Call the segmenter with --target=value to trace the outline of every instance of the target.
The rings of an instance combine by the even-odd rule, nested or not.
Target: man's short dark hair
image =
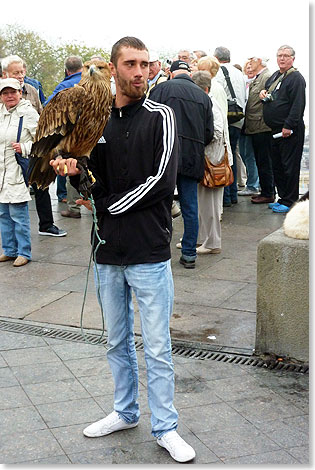
[[[225,47],[219,46],[221,47],[217,47],[214,52],[214,56],[220,61],[226,62],[230,62],[230,50]]]
[[[131,37],[127,36],[122,38],[114,44],[112,48],[110,60],[114,65],[116,68],[117,66],[118,60],[120,53],[120,51],[122,47],[138,49],[139,50],[144,50],[148,51],[148,50],[144,43],[139,39],[135,37]]]
[[[65,64],[65,69],[72,74],[73,73],[75,73],[81,70],[83,66],[82,60],[81,57],[77,56],[70,56],[66,59]]]

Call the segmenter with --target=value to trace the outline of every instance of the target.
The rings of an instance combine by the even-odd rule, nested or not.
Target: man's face
[[[291,51],[288,49],[279,49],[277,53],[277,62],[281,73],[282,73],[290,69],[293,65],[294,59],[296,58],[291,55]]]
[[[254,74],[255,76],[259,71],[259,70],[261,67],[261,59],[253,58],[249,60],[247,68],[248,67],[250,67],[250,72]],[[249,78],[253,78],[251,77],[247,74]]]
[[[117,62],[117,68],[111,63],[111,70],[116,82],[116,86],[117,90],[131,101],[135,101],[141,99],[147,88],[147,82],[149,74],[149,58],[147,50],[140,50],[132,48],[122,47]]]
[[[22,92],[18,90],[8,87],[3,89],[0,96],[2,101],[8,110],[16,106],[19,102],[20,101]]]
[[[189,51],[186,51],[182,50],[184,51],[179,51],[178,56],[178,60],[184,61],[185,62],[189,64],[190,64],[190,55]]]
[[[158,73],[161,69],[161,62],[159,61],[155,61],[153,62],[149,62],[149,80],[152,80]]]
[[[17,79],[20,83],[22,86],[24,83],[24,79],[25,73],[22,64],[17,62],[12,62],[8,67],[7,71],[3,71],[3,74],[4,78],[13,78]]]

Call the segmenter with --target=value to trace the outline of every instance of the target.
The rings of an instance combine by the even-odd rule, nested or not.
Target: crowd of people
[[[287,213],[299,196],[299,175],[304,136],[305,80],[293,66],[295,53],[291,46],[283,45],[277,51],[278,70],[271,75],[267,67],[267,58],[258,55],[249,57],[243,67],[231,65],[229,49],[218,46],[211,57],[203,51],[180,50],[175,58],[163,69],[157,53],[149,50],[139,38],[125,37],[113,44],[110,61],[114,99],[111,117],[91,155],[89,166],[96,180],[92,190],[98,221],[99,236],[106,241],[97,251],[94,269],[98,298],[104,313],[108,337],[107,356],[114,380],[114,410],[109,415],[84,429],[83,434],[91,439],[138,426],[140,415],[138,400],[138,368],[133,331],[134,317],[132,291],[138,301],[147,372],[148,400],[151,412],[152,433],[177,463],[191,461],[196,451],[177,434],[178,413],[174,405],[174,369],[172,361],[169,322],[172,312],[174,291],[170,262],[171,252],[172,217],[182,214],[185,232],[177,246],[182,251],[179,261],[184,268],[194,269],[197,255],[221,253],[221,218],[224,207],[234,207],[239,197],[250,196],[252,204],[268,204],[272,212]],[[2,78],[0,82],[0,222],[3,253],[0,257],[1,262],[14,260],[14,266],[22,266],[31,259],[28,205],[30,194],[14,154],[28,157],[42,105],[46,106],[56,93],[79,83],[83,63],[79,57],[68,57],[65,62],[66,77],[47,100],[41,99],[39,83],[27,83],[23,60],[16,55],[2,59]],[[80,172],[74,155],[66,159],[61,156],[49,163],[58,175],[61,200],[68,198],[68,209],[61,214],[66,217],[80,218],[80,204],[90,208],[90,201],[77,200],[77,176]],[[198,184],[204,177],[205,157],[217,166],[226,154],[233,170],[234,180],[230,186],[209,188]],[[63,236],[67,234],[53,224],[49,191],[34,188],[41,235]],[[244,190],[237,187],[239,152],[246,168],[247,180]],[[238,104],[244,116],[232,122],[229,117],[229,106],[233,101]],[[180,207],[173,201],[176,187]]]

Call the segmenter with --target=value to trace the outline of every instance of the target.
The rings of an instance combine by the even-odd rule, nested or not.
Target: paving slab
[[[3,463],[10,464],[17,464],[23,462],[31,461],[40,457],[54,457],[60,455],[64,455],[64,453],[57,441],[52,435],[51,430],[37,430],[30,433],[27,431],[20,433],[10,433],[1,437],[1,458]]]
[[[280,450],[280,446],[275,443],[272,439],[248,422],[245,422],[236,426],[230,425],[226,427],[206,432],[196,432],[197,437],[222,460],[239,457],[255,453],[272,452],[270,451]]]

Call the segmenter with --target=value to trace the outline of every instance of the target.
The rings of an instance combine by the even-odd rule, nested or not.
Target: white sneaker
[[[245,189],[238,191],[238,196],[249,196],[258,195],[259,193],[259,191],[257,190],[250,190],[250,189],[246,187]]]
[[[119,417],[118,413],[115,410],[106,417],[90,425],[83,430],[83,434],[88,437],[99,437],[107,435],[120,430],[129,429],[137,426],[139,422],[129,424]]]
[[[158,445],[165,448],[170,454],[172,458],[178,462],[186,462],[192,460],[196,456],[194,449],[181,438],[176,431],[170,431],[165,434],[157,440]]]

